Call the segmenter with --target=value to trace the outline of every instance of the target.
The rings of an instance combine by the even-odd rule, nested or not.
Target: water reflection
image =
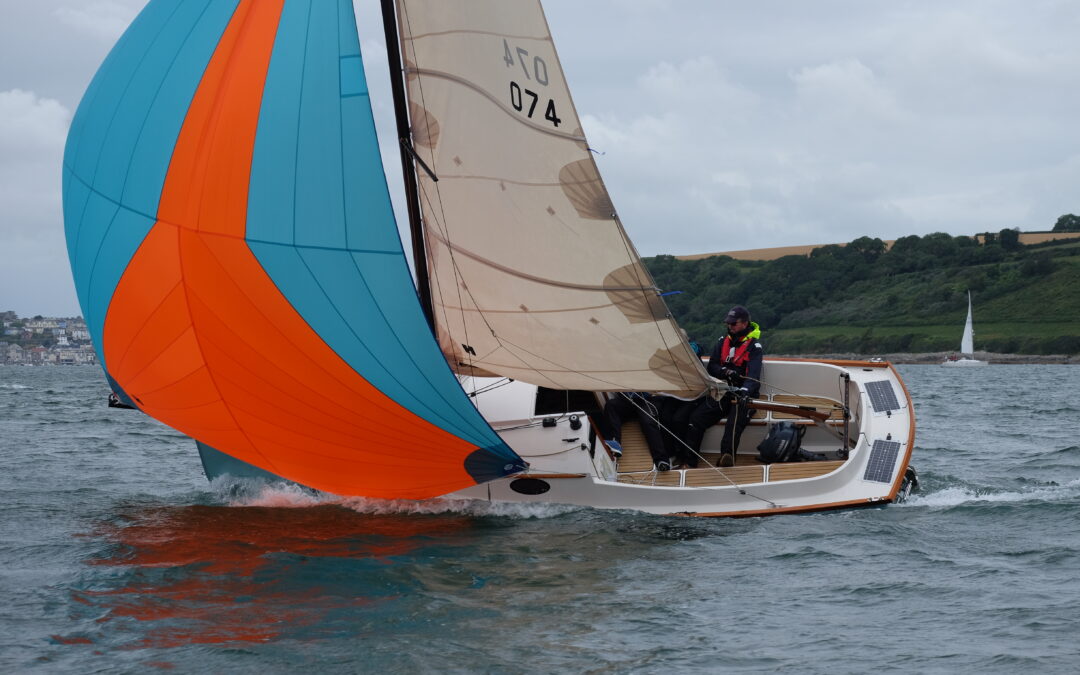
[[[450,550],[470,545],[475,538],[476,518],[450,514],[434,516],[361,514],[334,504],[299,508],[192,506],[132,509],[118,514],[86,536],[104,542],[101,552],[85,561],[90,565],[115,569],[115,574],[94,574],[72,592],[77,613],[96,622],[113,646],[154,647],[235,642],[264,642],[287,638],[308,639],[347,629],[348,622],[333,621],[338,614],[379,613],[379,605],[402,595],[424,592],[423,561],[444,558]],[[466,577],[456,581],[465,588],[476,580]]]

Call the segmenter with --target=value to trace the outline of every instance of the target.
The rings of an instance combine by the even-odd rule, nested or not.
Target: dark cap
[[[747,309],[742,306],[735,306],[729,310],[724,320],[724,323],[731,324],[741,321],[750,321],[750,315]]]

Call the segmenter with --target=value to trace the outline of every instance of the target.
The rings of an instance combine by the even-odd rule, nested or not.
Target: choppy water
[[[322,501],[283,489],[235,499],[205,483],[192,442],[136,412],[106,409],[104,381],[96,367],[0,368],[0,670],[7,672],[189,672],[274,673],[314,667],[323,672],[747,672],[862,673],[875,670],[933,673],[1071,673],[1080,670],[1080,366],[999,366],[959,371],[932,366],[900,367],[916,403],[919,429],[915,459],[924,489],[907,504],[883,509],[731,521],[682,519],[557,507],[421,507],[366,501]]]

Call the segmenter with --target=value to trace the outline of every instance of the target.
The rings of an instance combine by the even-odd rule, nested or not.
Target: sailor
[[[737,305],[728,312],[724,319],[728,334],[719,339],[711,354],[707,369],[710,375],[725,381],[733,388],[718,400],[712,397],[705,397],[691,413],[686,438],[688,449],[695,457],[699,451],[706,430],[721,419],[727,418],[721,444],[721,455],[717,466],[728,467],[733,466],[741,435],[749,421],[752,412],[749,407],[749,400],[759,395],[762,369],[763,349],[760,340],[761,330],[757,323],[751,321],[750,313],[745,307]]]
[[[637,419],[647,443],[654,466],[658,471],[669,471],[672,467],[672,458],[666,447],[658,425],[659,413],[655,397],[647,393],[639,392],[615,392],[604,406],[603,416],[606,426],[607,444],[616,458],[622,456],[621,433],[624,420]]]
[[[652,400],[658,410],[659,428],[665,448],[665,454],[672,459],[673,467],[694,468],[698,467],[698,458],[695,454],[687,452],[685,440],[690,415],[703,399],[699,398],[688,400],[666,395],[653,395]],[[685,329],[680,328],[683,337],[698,359],[703,356],[703,350],[697,342],[691,339]]]
[[[655,396],[656,402],[659,412],[659,418],[668,455],[672,456],[676,465],[680,465],[686,468],[696,468],[698,464],[698,456],[688,451],[685,441],[691,414],[704,399],[704,397],[688,400],[667,396]]]
[[[702,349],[698,342],[691,340],[686,330],[680,327],[679,329],[683,337],[691,349],[699,359],[704,356]]]

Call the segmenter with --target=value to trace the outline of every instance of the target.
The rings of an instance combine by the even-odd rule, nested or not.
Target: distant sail
[[[961,354],[971,357],[974,353],[973,340],[973,322],[971,298],[970,290],[968,293],[968,311],[961,343]]]
[[[416,498],[442,494],[518,471],[525,466],[478,414],[447,366],[422,316],[398,235],[381,166],[351,0],[151,0],[113,50],[92,83],[73,121],[64,160],[64,203],[69,253],[81,305],[108,376],[144,412],[218,450],[282,477],[337,494]]]
[[[415,150],[438,180],[418,171],[437,334],[446,357],[461,373],[494,373],[548,387],[593,390],[650,390],[694,396],[706,389],[708,380],[700,361],[683,338],[620,223],[587,144],[539,0],[397,0]]]

